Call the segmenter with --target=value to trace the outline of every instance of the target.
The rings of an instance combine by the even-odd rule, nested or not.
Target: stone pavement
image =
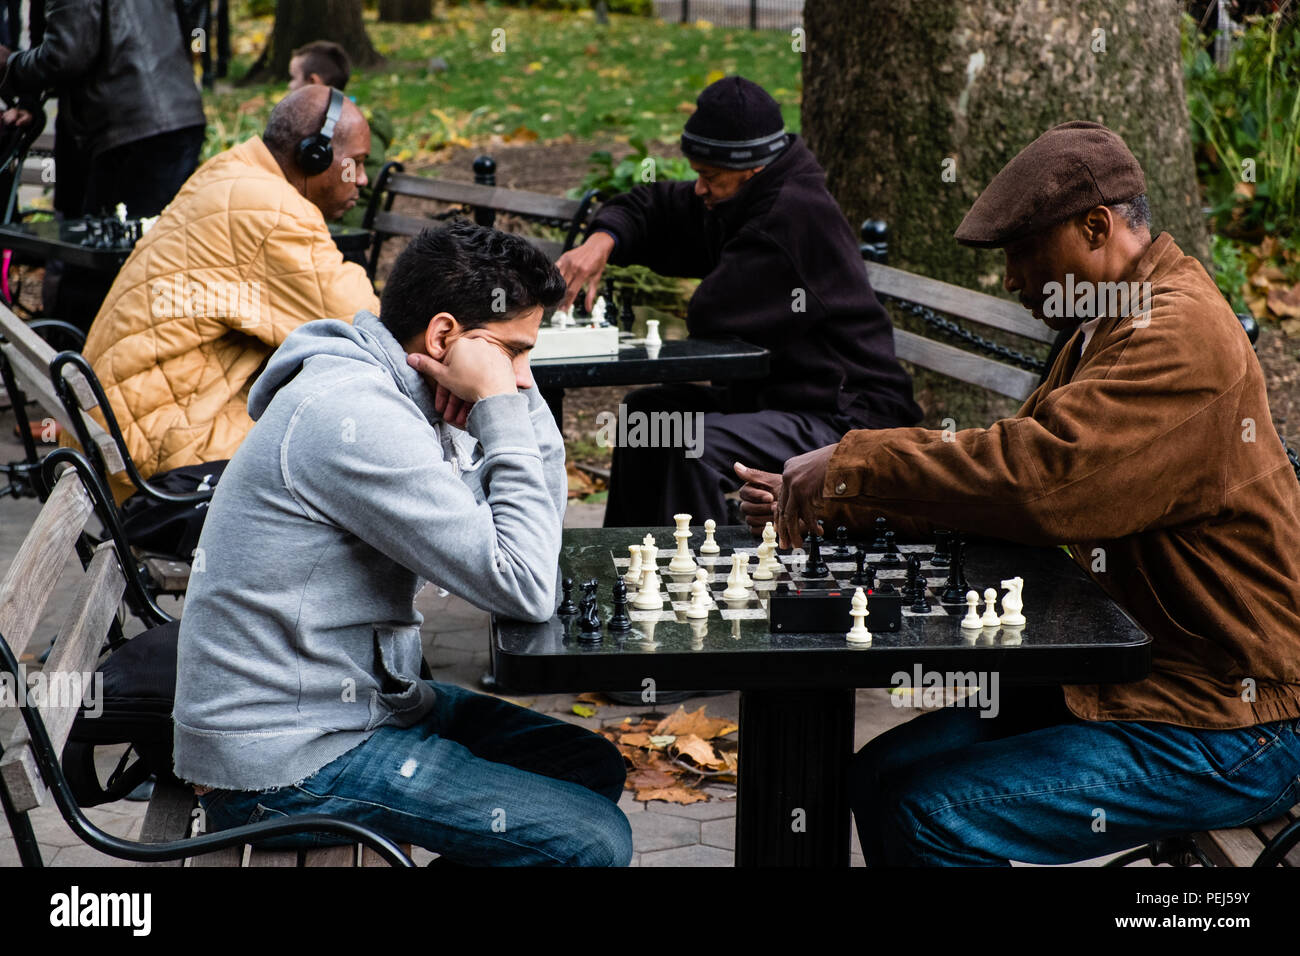
[[[709,801],[682,806],[661,802],[637,803],[627,791],[620,802],[631,824],[635,847],[634,866],[731,866],[734,841],[735,787],[708,787]],[[488,666],[488,615],[458,598],[427,587],[416,602],[425,617],[423,633],[425,652],[435,679],[474,689]],[[131,865],[99,853],[81,843],[51,805],[30,814],[46,866],[114,866]],[[885,689],[864,689],[857,691],[855,749],[878,734],[914,716],[918,711],[893,707]],[[621,721],[624,716],[651,712],[651,705],[631,706],[603,705],[588,719],[572,713],[573,694],[510,698],[536,710],[593,730]],[[0,576],[6,571],[40,506],[34,501],[0,498]],[[106,831],[125,838],[137,838],[146,804],[123,800],[86,811],[91,820]],[[72,574],[65,573],[39,626],[27,659],[29,668],[52,639],[61,618],[58,608],[71,598],[75,583]],[[740,695],[735,693],[684,701],[688,711],[706,705],[708,714],[738,720]],[[22,450],[14,438],[12,413],[0,410],[0,463],[20,459]],[[571,504],[566,519],[567,527],[599,526],[604,506]],[[0,816],[0,866],[17,866],[19,861],[5,821]],[[0,741],[6,741],[19,716],[15,709],[0,710]],[[100,778],[105,779],[121,753],[100,748]],[[855,835],[852,846],[853,866],[863,866]],[[416,863],[424,863],[433,855],[417,848]],[[665,715],[677,708],[660,704],[656,712]],[[179,613],[179,601],[164,608],[174,614]],[[1097,865],[1103,859],[1080,865]]]

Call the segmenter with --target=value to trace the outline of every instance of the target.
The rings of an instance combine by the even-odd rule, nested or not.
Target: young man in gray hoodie
[[[321,812],[363,823],[395,840],[427,847],[458,863],[627,865],[632,852],[629,823],[616,804],[626,777],[621,756],[605,739],[579,728],[459,687],[421,680],[420,616],[413,599],[427,580],[502,616],[542,622],[554,613],[560,535],[567,491],[562,439],[530,376],[528,358],[543,312],[563,297],[564,281],[540,252],[520,238],[460,222],[416,236],[397,260],[381,298],[382,319],[361,311],[352,323],[320,320],[296,329],[272,357],[248,396],[254,425],[216,489],[200,540],[180,630],[175,718],[175,773],[196,785],[211,830],[273,817]]]

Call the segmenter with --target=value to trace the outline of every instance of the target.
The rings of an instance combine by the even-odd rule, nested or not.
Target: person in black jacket
[[[32,109],[51,93],[60,99],[56,125],[55,208],[65,217],[112,215],[120,202],[133,219],[158,215],[197,167],[207,123],[175,0],[65,0],[46,4],[43,35],[33,48],[16,52],[0,45],[0,93],[11,105],[0,121],[20,125],[32,122]],[[55,306],[63,317],[88,325],[109,287],[100,276],[67,270],[61,283],[63,295]],[[75,303],[65,294],[76,291]]]
[[[663,182],[639,186],[606,202],[595,217],[586,243],[561,257],[556,265],[568,284],[566,308],[585,285],[590,309],[606,262],[644,265],[661,274],[703,279],[688,305],[687,326],[691,336],[739,339],[771,351],[770,370],[766,377],[719,387],[688,385],[641,389],[627,396],[625,413],[630,423],[636,413],[702,414],[703,443],[695,448],[615,447],[605,521],[607,527],[670,525],[675,512],[726,523],[725,493],[741,484],[736,462],[778,470],[787,458],[838,440],[849,430],[914,425],[921,419],[909,377],[895,358],[891,322],[872,291],[853,232],[825,184],[825,173],[799,136],[786,133],[779,105],[758,84],[733,75],[704,89],[682,135],[681,147],[699,176],[695,182]]]

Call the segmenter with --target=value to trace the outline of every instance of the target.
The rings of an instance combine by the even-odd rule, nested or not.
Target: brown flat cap
[[[978,197],[953,236],[962,244],[980,247],[1000,247],[1039,232],[1097,205],[1116,205],[1146,192],[1143,170],[1120,137],[1103,125],[1082,120],[1060,124],[1041,135],[1009,162]]]

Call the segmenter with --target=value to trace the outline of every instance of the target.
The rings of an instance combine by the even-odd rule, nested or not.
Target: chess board
[[[856,570],[854,546],[845,554],[838,553],[835,543],[823,544],[822,559],[831,574],[821,578],[808,577],[808,554],[802,549],[776,552],[782,568],[768,581],[753,578],[758,563],[757,543],[752,547],[719,547],[719,554],[701,554],[696,547],[689,550],[694,564],[708,572],[709,618],[727,621],[760,620],[771,622],[771,630],[791,633],[847,630],[852,622],[848,611],[856,586],[849,582]],[[949,566],[933,564],[933,544],[897,544],[897,565],[888,565],[885,552],[866,548],[866,563],[875,569],[877,590],[868,592],[868,628],[873,631],[897,631],[906,617],[952,618],[955,625],[966,612],[966,602],[944,605],[939,597],[949,575]],[[697,622],[687,616],[695,573],[678,574],[667,570],[676,548],[660,546],[655,562],[665,600],[662,610],[628,609],[633,623],[656,621]],[[920,556],[930,610],[919,616],[899,595],[907,574],[907,560],[913,555]],[[750,557],[748,571],[753,583],[746,601],[727,601],[723,597],[734,554],[746,554]],[[632,558],[626,553],[612,555],[613,566],[620,576],[627,574]],[[966,576],[970,587],[981,591],[982,586]],[[629,598],[636,590],[629,587]]]

